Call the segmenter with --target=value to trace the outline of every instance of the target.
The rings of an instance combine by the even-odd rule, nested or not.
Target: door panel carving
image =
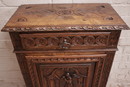
[[[40,69],[41,75],[38,77],[42,77],[42,86],[44,87],[88,87],[84,85],[86,85],[88,76],[87,77],[88,73],[89,67],[91,64],[65,64],[67,65],[63,64],[60,64],[56,65],[40,65]],[[46,83],[46,86],[45,85]]]
[[[98,84],[100,80],[100,76],[102,71],[103,63],[104,59],[105,61],[106,54],[98,54],[100,55],[95,55],[77,56],[67,56],[63,57],[57,56],[53,56],[53,58],[48,56],[26,56],[27,61],[30,73],[34,87],[97,87]]]

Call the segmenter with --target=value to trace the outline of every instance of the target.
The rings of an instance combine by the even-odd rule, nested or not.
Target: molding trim
[[[37,26],[31,27],[14,27],[16,28],[12,27],[13,28],[9,27],[5,27],[0,31],[11,32],[22,32],[37,31],[76,31],[91,30],[129,30],[130,28],[126,25],[70,25],[64,26],[66,25],[60,26],[56,26],[46,25],[48,26],[44,26],[38,27],[40,26],[36,27]]]

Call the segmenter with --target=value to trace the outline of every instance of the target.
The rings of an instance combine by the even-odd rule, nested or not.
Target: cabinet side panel
[[[109,43],[108,47],[111,48],[117,48],[118,43],[121,31],[119,29],[118,31],[116,30],[114,31],[112,31],[109,38]]]
[[[24,54],[16,54],[17,59],[22,73],[23,77],[27,87],[33,87],[32,84],[31,80],[27,66],[26,60],[25,59]],[[22,46],[21,43],[21,41],[19,37],[19,33],[15,33],[11,32],[9,33],[14,47],[14,50],[20,50]]]
[[[14,50],[18,50],[22,49],[21,40],[19,36],[19,33],[15,32],[9,32],[13,45],[14,46]]]
[[[32,84],[29,72],[27,65],[27,62],[26,62],[24,54],[16,54],[18,62],[19,63],[22,74],[27,87],[33,87]]]
[[[107,52],[107,56],[104,62],[102,73],[100,80],[99,86],[97,87],[106,87],[106,85],[108,78],[111,68],[113,61],[115,53],[116,52]]]

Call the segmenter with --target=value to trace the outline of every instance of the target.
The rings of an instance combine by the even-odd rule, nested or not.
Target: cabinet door
[[[89,83],[91,82],[86,80],[91,79],[92,79],[94,68],[94,63],[87,63],[85,64],[51,64],[53,65],[49,64],[41,64],[37,67],[40,69],[38,69],[40,73],[39,76],[39,78],[41,82],[41,86],[44,87],[88,87]]]
[[[93,85],[98,85],[98,83],[100,78],[98,77],[100,76],[103,64],[103,62],[106,56],[106,54],[101,54],[97,55],[92,55],[68,56],[33,56],[26,56],[27,61],[30,74],[33,84],[34,87],[97,87]]]

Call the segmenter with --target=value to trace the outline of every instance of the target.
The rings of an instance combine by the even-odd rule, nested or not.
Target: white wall
[[[27,4],[46,3],[50,3],[51,5],[52,1],[54,3],[111,3],[114,8],[124,20],[130,27],[130,0],[0,0],[0,29],[2,28],[11,16],[16,10],[19,5],[23,4]],[[0,87],[25,87],[25,84],[23,79],[17,62],[16,57],[14,53],[12,53],[13,49],[8,33],[2,32],[0,32]],[[107,87],[130,87],[130,31],[124,30],[126,31],[122,31],[118,46],[119,50],[116,54],[114,62],[112,68],[109,78],[108,82]]]

